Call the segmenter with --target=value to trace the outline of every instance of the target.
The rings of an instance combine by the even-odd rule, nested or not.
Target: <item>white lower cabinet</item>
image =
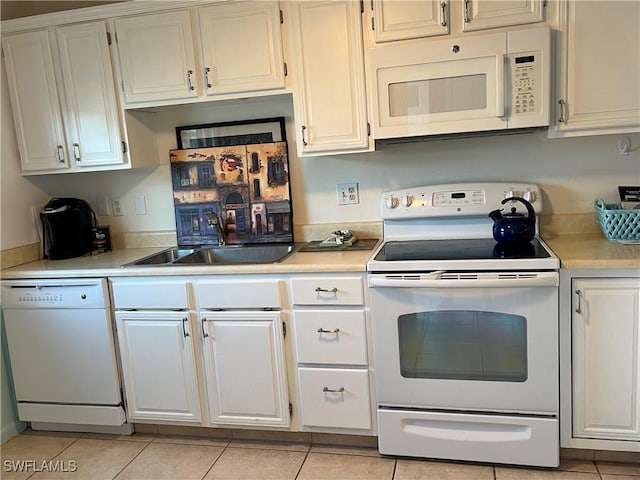
[[[640,275],[636,270],[578,269],[574,270],[561,270],[560,313],[561,393],[561,446],[567,448],[583,448],[640,452]]]
[[[116,318],[127,404],[128,417],[132,420],[152,420],[165,421],[169,420],[199,423],[201,419],[192,330],[188,312],[148,311],[116,311]]]
[[[350,274],[346,275],[331,274],[331,275],[294,276],[291,281],[297,373],[300,419],[303,430],[340,432],[349,429],[366,435],[373,431],[371,390],[367,333],[367,309],[365,305],[364,285],[362,276]]]
[[[283,356],[283,332],[281,311],[201,311],[200,316],[202,324],[205,377],[210,421],[214,424],[248,425],[263,426],[288,426],[290,418],[289,412],[285,364]]]
[[[301,403],[301,419],[304,426],[340,428],[365,429],[371,429],[371,417],[368,373],[367,369],[335,368],[322,368],[300,367],[298,371]]]
[[[640,441],[640,359],[639,355],[640,335],[640,279],[621,278],[609,279],[586,278],[573,280],[574,297],[573,322],[573,434],[576,437]]]
[[[286,368],[284,353],[284,328],[280,291],[283,283],[276,277],[238,276],[223,276],[199,281],[196,286],[201,327],[204,362],[204,380],[208,401],[209,422],[214,425],[226,425],[287,427],[290,423],[290,415]]]

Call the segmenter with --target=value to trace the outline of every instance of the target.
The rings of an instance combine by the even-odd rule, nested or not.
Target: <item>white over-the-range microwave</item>
[[[550,115],[550,73],[551,67],[550,28],[544,27],[466,37],[454,37],[444,40],[420,40],[369,49],[367,59],[373,121],[373,138],[387,139],[469,132],[479,132],[549,126]]]

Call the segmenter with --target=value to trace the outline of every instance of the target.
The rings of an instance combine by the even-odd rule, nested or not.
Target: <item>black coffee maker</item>
[[[44,258],[55,260],[77,257],[91,253],[94,249],[95,230],[97,223],[95,214],[89,205],[84,200],[73,198],[53,198],[40,210],[40,217],[43,228],[43,252]]]

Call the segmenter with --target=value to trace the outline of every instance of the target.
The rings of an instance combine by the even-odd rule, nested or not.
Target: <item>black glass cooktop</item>
[[[392,241],[386,242],[375,257],[375,261],[409,261],[432,260],[472,260],[495,259],[523,259],[550,258],[549,252],[535,239],[528,243],[513,245],[505,245],[499,244],[492,239],[455,239],[453,240],[432,240]]]

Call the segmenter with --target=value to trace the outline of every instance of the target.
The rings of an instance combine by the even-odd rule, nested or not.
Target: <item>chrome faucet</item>
[[[224,224],[220,216],[216,213],[206,214],[206,219],[209,227],[215,227],[218,237],[218,246],[224,246],[226,243],[226,237],[224,229]]]

